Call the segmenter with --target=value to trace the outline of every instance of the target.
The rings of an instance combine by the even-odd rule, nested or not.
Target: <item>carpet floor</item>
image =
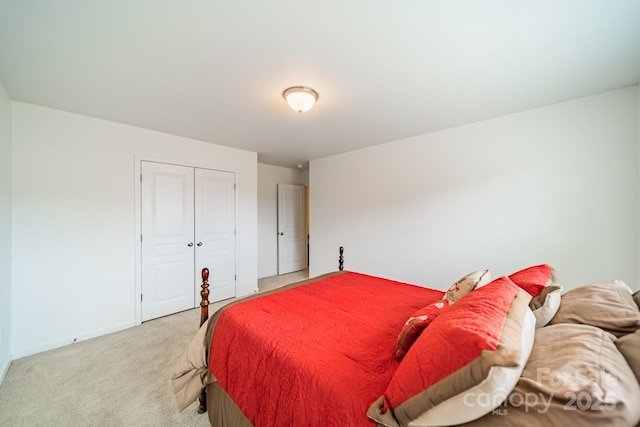
[[[0,388],[0,427],[61,426],[104,426],[209,427],[208,416],[197,414],[197,401],[179,414],[173,394],[170,379],[176,361],[198,329],[200,309],[194,309],[146,322],[132,328],[19,359],[13,361]],[[259,290],[267,290],[305,277],[298,274],[263,280]],[[211,313],[232,300],[210,305]]]

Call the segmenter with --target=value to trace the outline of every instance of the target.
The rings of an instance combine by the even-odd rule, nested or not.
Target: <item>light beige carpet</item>
[[[129,329],[13,361],[0,388],[0,427],[61,426],[152,426],[156,427],[209,426],[207,415],[197,415],[197,402],[178,414],[171,386],[170,379],[176,361],[198,329],[199,308],[146,322]],[[263,281],[259,288],[263,290],[304,278],[300,274]],[[210,305],[210,314],[224,304],[218,303]]]
[[[0,388],[0,426],[14,427],[31,426],[209,426],[207,417],[197,414],[195,405],[179,414],[174,400],[170,380],[175,362],[197,330],[200,310],[196,309],[147,322],[133,328],[16,360],[12,364]]]

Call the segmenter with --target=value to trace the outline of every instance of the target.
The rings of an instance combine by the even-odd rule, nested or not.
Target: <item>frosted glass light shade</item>
[[[307,87],[298,86],[294,87],[291,87],[285,90],[282,95],[292,109],[300,113],[308,111],[314,105],[318,98],[318,93],[314,90]]]

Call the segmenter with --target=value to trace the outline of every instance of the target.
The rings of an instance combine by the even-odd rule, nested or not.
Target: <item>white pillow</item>
[[[559,286],[550,286],[545,288],[540,295],[532,299],[529,305],[535,317],[536,321],[535,328],[541,328],[548,324],[558,311],[561,303],[561,295],[563,288]]]

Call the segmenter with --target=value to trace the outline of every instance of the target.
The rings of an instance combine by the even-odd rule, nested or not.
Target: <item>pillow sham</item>
[[[620,352],[625,358],[627,362],[633,371],[639,383],[640,381],[640,329],[634,333],[626,335],[616,340],[615,344]]]
[[[560,324],[545,327],[536,331],[533,349],[517,384],[497,410],[463,427],[560,426],[599,427],[604,426],[636,426],[640,419],[640,406],[638,402],[640,387],[623,356],[616,348],[613,336],[592,325]]]
[[[496,399],[495,394],[505,396],[516,383],[527,359],[533,342],[535,319],[528,305],[531,297],[506,277],[501,277],[469,294],[443,312],[430,324],[428,332],[419,336],[396,370],[384,394],[372,404],[367,413],[370,418],[385,426],[438,426],[464,423],[479,417],[495,408],[504,399]],[[490,397],[477,402],[473,399],[481,395]]]
[[[440,300],[430,304],[416,311],[405,323],[398,337],[397,347],[395,355],[397,360],[401,360],[414,342],[426,327],[449,305],[448,301],[444,301]]]
[[[547,264],[542,264],[540,265],[532,266],[518,271],[508,276],[514,283],[529,293],[533,298],[539,295],[545,287],[550,286],[557,285],[557,278],[555,270]]]
[[[536,319],[536,328],[541,328],[548,324],[558,311],[561,300],[561,293],[563,288],[559,286],[546,286],[540,294],[532,299],[529,306],[531,308]]]
[[[450,306],[476,288],[483,286],[492,281],[491,280],[490,270],[487,269],[483,270],[479,270],[468,274],[460,279],[451,286],[443,297],[443,299],[448,301]]]
[[[630,288],[622,280],[611,280],[582,286],[571,290],[562,295],[559,309],[555,316],[551,319],[550,324],[570,323],[575,324],[585,324],[595,326],[620,337],[640,329],[640,310],[634,301]]]

